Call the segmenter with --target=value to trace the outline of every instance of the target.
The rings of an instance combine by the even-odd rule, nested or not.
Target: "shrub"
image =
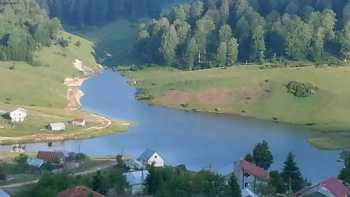
[[[294,81],[290,81],[286,86],[288,90],[288,93],[292,94],[297,97],[308,97],[313,95],[317,92],[318,88],[312,84],[310,83],[305,83]]]
[[[65,48],[69,46],[69,41],[61,37],[61,38],[58,39],[57,42],[61,47]]]

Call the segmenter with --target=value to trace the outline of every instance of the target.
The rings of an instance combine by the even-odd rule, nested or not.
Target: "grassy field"
[[[133,84],[144,90],[144,94],[151,98],[150,103],[191,111],[200,111],[233,114],[244,116],[255,117],[259,119],[270,120],[302,125],[321,131],[323,135],[317,135],[309,141],[320,148],[350,148],[350,133],[347,132],[350,128],[350,90],[346,84],[350,84],[350,67],[322,67],[317,68],[312,66],[300,68],[283,68],[261,69],[257,66],[240,66],[225,69],[219,68],[196,71],[183,71],[167,68],[153,68],[136,71],[122,71],[125,75],[132,79]],[[320,88],[315,95],[304,98],[296,97],[288,92],[286,86],[289,81],[309,82]]]
[[[103,61],[103,64],[111,66],[119,64],[130,64],[135,63],[135,57],[131,57],[131,51],[133,47],[136,42],[138,22],[134,22],[126,20],[118,20],[101,27],[90,27],[92,26],[77,29],[77,28],[68,27],[69,31],[81,36],[95,43],[95,46],[97,57],[101,58],[101,61]],[[109,53],[111,56],[107,57]]]
[[[101,68],[95,63],[93,43],[74,35],[62,32],[62,36],[70,42],[69,47],[63,48],[58,45],[53,45],[42,49],[35,54],[34,62],[32,65],[22,62],[0,62],[0,115],[8,111],[21,107],[27,109],[29,114],[27,120],[23,123],[14,125],[10,128],[0,129],[0,143],[4,144],[12,143],[38,141],[47,141],[87,137],[93,137],[97,135],[102,135],[127,129],[125,122],[112,122],[107,128],[100,129],[109,123],[101,117],[97,116],[78,110],[76,111],[66,110],[67,102],[67,86],[63,85],[66,77],[83,77],[83,73],[74,68],[73,63],[77,58],[85,64],[97,72]],[[67,131],[60,134],[49,134],[46,127],[48,123],[60,121],[66,122],[75,118],[85,118],[88,122],[88,127],[99,128],[99,129],[74,128],[68,126]],[[1,117],[0,123],[5,124],[7,120]],[[80,45],[73,44],[79,41]]]

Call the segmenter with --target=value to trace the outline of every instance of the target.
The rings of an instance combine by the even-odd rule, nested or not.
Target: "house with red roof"
[[[295,194],[296,197],[350,197],[350,188],[346,185],[340,180],[334,177],[330,177],[324,181],[310,187],[307,187],[303,189]]]
[[[237,162],[235,162],[234,169],[234,173],[236,176],[241,189],[243,189],[247,188],[255,193],[257,184],[266,183],[269,179],[269,172],[262,168],[257,166],[254,164],[245,160],[241,160]]]
[[[57,194],[57,197],[105,197],[105,196],[88,188],[84,186],[77,186],[73,188],[70,188]]]
[[[39,151],[37,155],[37,158],[42,160],[46,162],[53,163],[57,163],[61,164],[64,163],[64,159],[65,157],[63,152],[59,152],[45,151]]]

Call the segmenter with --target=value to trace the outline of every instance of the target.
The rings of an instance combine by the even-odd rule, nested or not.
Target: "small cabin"
[[[141,162],[143,164],[147,166],[162,167],[164,167],[164,159],[156,152],[152,150],[148,149],[144,152],[143,152],[137,160]]]
[[[82,119],[75,119],[71,121],[71,125],[73,126],[80,127],[85,127],[86,125],[86,120]]]
[[[45,151],[39,151],[37,155],[37,159],[39,159],[49,163],[57,163],[61,164],[64,163],[65,157],[63,152],[59,152]]]
[[[58,123],[51,123],[48,125],[48,129],[51,131],[64,131],[66,130],[65,123],[61,122],[56,122]]]
[[[25,109],[21,108],[17,108],[16,110],[9,112],[9,114],[8,114],[10,119],[12,123],[15,123],[24,122],[27,116],[27,111]]]

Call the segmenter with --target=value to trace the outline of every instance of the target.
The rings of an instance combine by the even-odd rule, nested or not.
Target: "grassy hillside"
[[[155,68],[136,71],[123,71],[127,76],[133,79],[136,86],[144,90],[140,97],[150,98],[149,102],[160,105],[172,107],[184,110],[212,112],[219,113],[236,114],[270,120],[304,125],[327,133],[309,140],[319,147],[330,148],[349,147],[350,138],[347,132],[340,132],[350,130],[350,90],[347,86],[350,82],[350,67],[331,67],[317,68],[313,67],[261,69],[256,66],[242,66],[224,69],[220,68],[195,71],[182,71],[166,68]],[[286,86],[289,81],[295,81],[311,83],[319,88],[316,94],[309,97],[301,98],[288,93]],[[333,131],[338,131],[335,137]]]
[[[0,115],[8,111],[21,107],[27,109],[29,114],[27,120],[23,123],[13,125],[9,124],[4,117],[0,117],[0,124],[11,126],[10,128],[0,129],[0,143],[13,143],[20,142],[41,141],[62,140],[68,138],[73,138],[92,137],[126,129],[126,123],[120,122],[110,122],[105,118],[84,112],[79,110],[75,111],[67,110],[67,86],[64,85],[64,80],[69,77],[86,77],[82,72],[77,70],[73,65],[74,59],[79,59],[92,70],[99,71],[100,67],[96,64],[94,56],[93,44],[86,40],[68,33],[62,32],[64,39],[69,40],[69,46],[64,48],[56,44],[49,47],[46,47],[35,53],[34,63],[32,65],[22,62],[0,62],[0,93]],[[87,120],[88,128],[78,128],[68,127],[67,132],[59,134],[50,134],[46,127],[48,123],[60,121],[66,122],[75,118],[83,118]]]
[[[71,40],[71,44],[66,48],[59,47],[58,45],[54,45],[42,49],[38,52],[36,54],[34,66],[23,62],[0,62],[0,83],[2,84],[0,87],[0,104],[3,103],[17,105],[24,105],[65,108],[66,104],[66,92],[67,88],[63,84],[65,78],[72,76],[81,76],[82,74],[72,66],[75,59],[81,59],[86,64],[97,69],[97,68],[94,58],[91,54],[93,51],[91,43],[85,40],[70,34],[63,33],[65,38]],[[82,44],[78,47],[73,44],[73,43],[79,40]]]

